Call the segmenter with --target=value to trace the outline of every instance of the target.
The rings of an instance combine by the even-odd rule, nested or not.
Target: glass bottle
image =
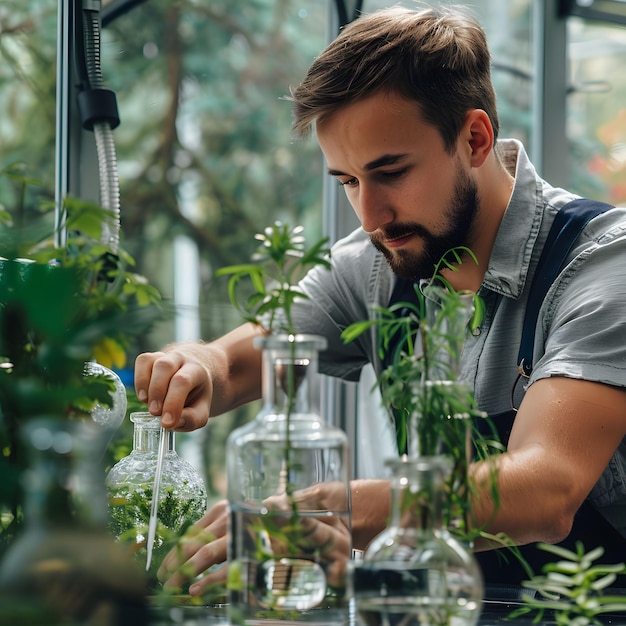
[[[113,535],[125,543],[131,544],[138,559],[145,565],[147,556],[146,545],[152,500],[152,496],[161,432],[161,418],[146,412],[133,412],[129,418],[134,425],[133,450],[110,469],[105,481],[109,498],[110,526]],[[207,496],[204,482],[198,471],[175,452],[175,435],[173,431],[164,431],[167,439],[159,493],[158,521],[149,573],[155,583],[154,577],[163,558],[186,524],[195,522],[206,512]]]
[[[323,338],[309,335],[287,336],[270,336],[257,339],[256,345],[263,350],[263,405],[255,420],[232,432],[227,443],[228,500],[230,509],[229,532],[229,615],[232,624],[256,623],[273,620],[341,624],[348,619],[345,583],[346,566],[351,554],[349,497],[348,442],[344,432],[326,423],[311,403],[317,377],[318,351],[326,346]]]
[[[89,419],[73,421],[66,419],[39,418],[30,420],[21,427],[22,452],[27,461],[21,480],[24,491],[24,528],[11,545],[0,564],[0,624],[44,624],[51,626],[66,624],[98,624],[104,626],[127,624],[148,625],[145,575],[125,550],[114,541],[107,529],[107,510],[102,467],[98,460],[102,458],[102,430]]]
[[[403,458],[387,461],[394,475],[391,480],[392,496],[392,512],[389,526],[370,543],[361,560],[351,563],[349,579],[358,614],[366,626],[471,626],[477,623],[482,605],[483,585],[480,569],[472,552],[450,534],[442,522],[442,504],[444,480],[451,470],[451,461],[443,456],[416,458]]]

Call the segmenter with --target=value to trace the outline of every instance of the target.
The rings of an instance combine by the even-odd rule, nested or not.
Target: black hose
[[[363,0],[356,0],[354,10],[350,16],[346,4],[346,0],[335,0],[339,25],[339,30],[352,21],[358,18],[361,12],[363,4]]]
[[[101,24],[103,28],[106,27],[117,18],[131,10],[137,6],[145,2],[147,0],[117,0],[117,1],[109,3],[101,10]]]

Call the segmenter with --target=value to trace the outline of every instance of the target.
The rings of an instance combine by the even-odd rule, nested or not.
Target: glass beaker
[[[451,471],[451,461],[444,456],[393,459],[387,462],[392,470],[392,512],[389,526],[371,542],[361,560],[351,563],[349,579],[358,614],[367,626],[399,625],[406,626],[474,626],[479,619],[484,589],[480,570],[472,551],[452,536],[442,522],[442,502],[445,476]]]

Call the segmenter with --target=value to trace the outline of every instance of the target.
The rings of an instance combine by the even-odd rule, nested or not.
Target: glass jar
[[[28,421],[20,428],[27,468],[20,477],[24,491],[23,528],[6,553],[0,566],[0,624],[45,624],[51,626],[66,624],[99,624],[103,626],[115,626],[132,623],[138,626],[147,626],[149,617],[145,599],[145,574],[107,531],[107,511],[103,480],[103,469],[99,461],[102,456],[102,429],[89,419],[74,421],[64,419],[40,418]]]
[[[316,390],[318,351],[325,347],[325,339],[315,336],[284,336],[259,337],[255,344],[263,350],[263,405],[255,420],[231,433],[227,443],[228,500],[230,509],[228,590],[231,623],[256,623],[278,619],[290,621],[341,624],[347,620],[345,573],[351,553],[351,537],[349,503],[348,442],[344,432],[326,424],[312,403],[313,394]]]
[[[123,542],[131,544],[138,559],[145,565],[147,556],[146,546],[158,452],[161,433],[161,418],[146,412],[134,412],[129,416],[134,425],[133,450],[111,468],[106,478],[109,506],[111,532]],[[175,435],[173,431],[164,431],[167,438],[159,492],[158,519],[149,574],[153,579],[164,556],[187,525],[196,521],[206,512],[207,496],[204,482],[198,471],[175,452]]]
[[[442,504],[444,480],[451,470],[451,461],[443,456],[410,459],[406,457],[387,461],[394,475],[391,480],[392,496],[392,512],[389,526],[371,542],[361,560],[351,563],[349,580],[359,616],[367,626],[389,625],[418,626],[474,626],[479,618],[484,590],[480,569],[472,552],[450,534],[442,522]]]

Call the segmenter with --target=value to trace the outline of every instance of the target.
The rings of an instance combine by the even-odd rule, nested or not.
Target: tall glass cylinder
[[[483,596],[483,584],[479,567],[471,551],[452,536],[442,522],[442,503],[445,478],[452,468],[450,460],[442,456],[413,459],[402,458],[388,461],[393,473],[392,485],[392,514],[389,526],[370,543],[361,561],[353,563],[350,580],[359,616],[367,626],[473,626],[478,622]]]
[[[277,619],[290,621],[341,624],[348,620],[345,583],[346,567],[351,554],[351,536],[349,502],[349,461],[347,437],[341,430],[325,423],[312,401],[318,390],[317,362],[318,351],[326,346],[323,337],[304,336],[270,336],[258,339],[258,345],[263,351],[263,406],[256,419],[231,433],[227,445],[228,498],[230,508],[228,585],[231,623],[245,624]]]
[[[106,478],[112,533],[123,542],[131,545],[136,557],[145,565],[147,554],[146,545],[161,431],[161,418],[146,412],[133,412],[130,417],[134,425],[133,448],[130,454],[122,459],[111,469]],[[197,521],[206,511],[207,495],[203,479],[197,470],[189,463],[178,455],[175,449],[175,435],[173,431],[165,431],[167,449],[163,461],[157,515],[158,521],[150,572],[153,577],[163,558],[186,524]]]

